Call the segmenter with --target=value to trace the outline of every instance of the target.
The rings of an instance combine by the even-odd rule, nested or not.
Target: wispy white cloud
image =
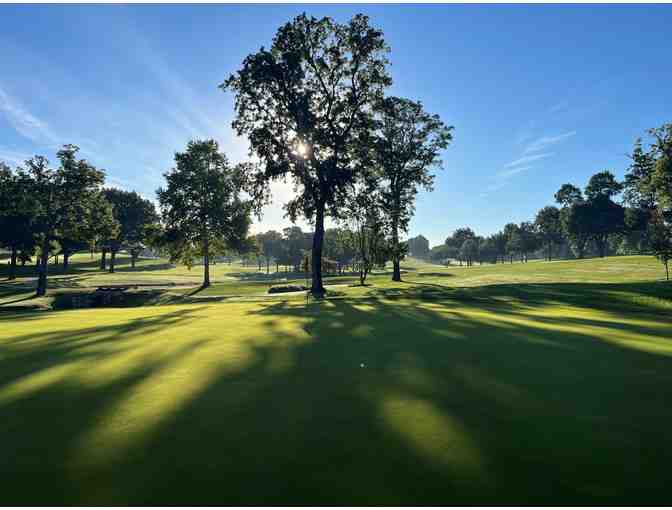
[[[58,138],[52,131],[46,122],[36,117],[30,112],[17,100],[11,96],[4,90],[0,87],[0,111],[17,133],[34,142],[44,144],[53,145],[58,142]]]
[[[576,135],[576,131],[575,130],[567,132],[554,136],[545,136],[538,139],[533,142],[526,147],[523,154],[528,154],[541,151],[546,149],[551,146],[562,142],[563,141]]]
[[[569,101],[567,100],[562,100],[552,106],[548,109],[548,113],[558,113],[562,111],[567,110],[569,107]]]
[[[514,167],[504,171],[498,173],[498,176],[504,178],[508,178],[513,176],[524,171],[526,171],[532,168],[534,168],[530,165],[526,166],[524,166]]]
[[[531,163],[554,155],[554,153],[542,153],[540,154],[534,154],[521,157],[504,165],[503,169],[509,169],[525,165],[529,165]]]

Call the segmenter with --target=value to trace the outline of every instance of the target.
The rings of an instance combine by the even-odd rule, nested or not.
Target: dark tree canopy
[[[554,244],[561,242],[563,238],[562,233],[562,227],[561,214],[558,208],[552,206],[548,206],[541,209],[537,214],[535,220],[536,228],[541,240],[546,247],[548,261],[552,260],[553,250]]]
[[[656,191],[654,183],[655,157],[652,153],[644,150],[642,146],[641,139],[637,139],[633,152],[630,156],[631,162],[625,177],[624,188],[624,197],[626,202],[635,207],[646,209],[653,209],[657,203],[656,196]]]
[[[462,245],[466,239],[472,239],[476,237],[476,235],[472,229],[468,227],[462,227],[457,229],[456,229],[452,235],[446,239],[445,244],[459,249]]]
[[[658,209],[653,212],[648,228],[648,234],[651,241],[651,245],[654,255],[664,264],[666,272],[666,279],[669,280],[669,261],[672,260],[672,225],[669,218],[666,218],[664,214]]]
[[[297,195],[285,206],[292,220],[302,215],[315,221],[315,231],[312,250],[313,294],[323,294],[321,261],[325,214],[339,208],[338,194],[345,191],[356,177],[357,168],[353,160],[358,141],[372,126],[372,106],[382,100],[384,89],[392,83],[387,70],[387,49],[382,32],[370,26],[368,17],[359,14],[343,25],[327,17],[318,19],[304,15],[299,16],[279,29],[269,50],[263,48],[245,58],[240,70],[225,81],[221,88],[234,91],[236,117],[232,125],[237,133],[249,137],[252,151],[261,159],[261,164],[252,176],[251,185],[257,207],[267,198],[268,182],[290,176],[297,187]]]
[[[152,202],[140,196],[137,192],[121,190],[116,188],[103,189],[103,197],[112,205],[114,217],[118,223],[119,227],[116,235],[108,238],[111,253],[110,272],[114,272],[114,263],[116,252],[124,247],[132,255],[132,266],[134,266],[138,255],[147,243],[152,227],[159,222],[158,215]],[[106,228],[104,224],[100,226]]]
[[[556,202],[560,204],[564,207],[568,207],[575,203],[579,202],[583,200],[583,194],[579,188],[571,184],[564,184],[555,195]]]
[[[78,146],[66,145],[56,153],[61,165],[56,169],[50,168],[47,158],[37,156],[26,161],[26,176],[30,181],[30,188],[34,206],[34,231],[38,239],[40,251],[37,291],[37,296],[45,295],[47,288],[47,276],[49,255],[52,250],[52,244],[62,234],[72,228],[73,223],[77,223],[90,216],[91,210],[104,180],[104,172],[96,168],[83,159],[77,159]]]
[[[591,177],[585,189],[585,195],[587,200],[591,201],[603,198],[610,198],[616,195],[622,191],[623,185],[617,181],[612,173],[608,171],[603,171],[595,174]]]
[[[16,278],[17,258],[32,255],[35,245],[33,230],[34,203],[30,188],[30,182],[26,175],[13,172],[6,164],[0,162],[0,245],[10,249],[10,268],[8,278],[11,280]]]
[[[653,178],[652,179],[656,197],[660,208],[666,213],[672,210],[672,123],[668,123],[658,128],[651,129],[648,133],[654,140],[651,147],[651,152],[652,156],[655,160]]]

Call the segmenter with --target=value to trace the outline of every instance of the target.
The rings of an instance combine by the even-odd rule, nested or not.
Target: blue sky
[[[621,178],[625,171],[633,141],[648,128],[672,121],[671,5],[430,5],[426,6],[372,5],[296,5],[106,6],[0,5],[3,30],[0,34],[0,158],[13,165],[36,153],[52,157],[60,143],[79,144],[85,157],[108,171],[108,182],[154,199],[154,190],[162,184],[162,173],[171,167],[173,154],[194,137],[215,137],[232,161],[245,160],[248,143],[235,137],[230,127],[233,98],[216,88],[249,53],[269,44],[277,28],[296,14],[329,15],[343,21],[362,11],[383,31],[391,49],[392,93],[423,101],[426,108],[456,127],[454,143],[446,150],[434,192],[420,195],[409,235],[424,234],[434,246],[459,226],[470,226],[481,234],[492,234],[509,221],[531,220],[539,208],[552,202],[552,195],[564,181],[583,185],[592,173],[608,168]],[[280,205],[292,193],[289,184],[275,187],[274,203],[254,230],[287,226]]]

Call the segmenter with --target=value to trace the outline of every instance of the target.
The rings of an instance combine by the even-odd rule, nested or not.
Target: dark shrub
[[[302,285],[278,285],[270,288],[268,291],[269,294],[292,292],[308,290],[308,288]]]

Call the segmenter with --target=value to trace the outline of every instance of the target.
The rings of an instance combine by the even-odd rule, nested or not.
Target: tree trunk
[[[666,278],[667,281],[669,281],[669,273],[668,262],[669,261],[665,260]]]
[[[324,216],[325,206],[324,202],[319,201],[317,205],[314,237],[313,235],[312,251],[311,255],[312,259],[312,276],[311,293],[315,296],[323,296],[325,292],[322,277],[322,268],[321,264],[324,234]]]
[[[266,259],[266,274],[268,275],[270,272],[270,261],[268,257]]]
[[[46,294],[47,286],[48,267],[49,249],[49,241],[48,236],[44,242],[43,242],[39,259],[38,274],[38,279],[36,293],[37,296],[43,296]]]
[[[10,265],[8,279],[12,280],[16,279],[16,270],[17,254],[17,250],[15,246],[12,246],[11,251]]]
[[[134,268],[135,268],[136,265],[137,255],[135,252],[131,252],[131,267]]]
[[[397,212],[394,212],[392,218],[392,233],[393,255],[392,253],[393,268],[392,281],[399,282],[401,281],[400,264],[400,254],[399,241],[398,226],[399,218]],[[398,205],[397,210],[398,212]]]
[[[210,266],[209,253],[209,240],[208,236],[204,236],[203,248],[203,252],[204,276],[202,287],[204,288],[209,287],[211,283],[210,280],[210,271],[209,264]]]
[[[67,272],[69,265],[69,259],[70,253],[68,252],[64,252],[63,255],[63,271],[66,272]]]
[[[100,270],[106,270],[106,262],[107,250],[102,248],[100,266]]]
[[[109,273],[113,273],[116,271],[115,270],[116,250],[112,249],[110,254],[110,258]]]

